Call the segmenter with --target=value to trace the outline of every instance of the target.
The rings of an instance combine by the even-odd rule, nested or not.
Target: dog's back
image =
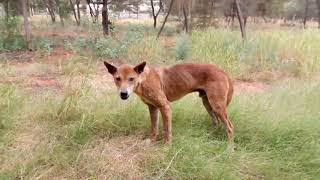
[[[208,86],[209,83],[214,82],[218,82],[221,84],[225,84],[226,88],[228,88],[227,100],[227,104],[229,104],[231,100],[233,92],[233,87],[231,79],[227,76],[223,70],[214,65],[208,64],[197,64],[188,63],[184,64],[178,64],[170,67],[166,67],[160,68],[157,71],[160,77],[163,89],[169,101],[172,101],[178,99],[188,93],[196,91],[200,91]]]

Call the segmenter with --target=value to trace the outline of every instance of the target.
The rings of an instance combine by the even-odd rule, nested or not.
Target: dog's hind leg
[[[206,95],[205,95],[201,97],[202,99],[203,104],[205,108],[210,116],[212,120],[213,125],[214,129],[219,123],[219,120],[217,116],[213,110],[212,109]]]
[[[227,105],[227,94],[220,93],[212,93],[208,92],[207,94],[207,98],[211,106],[211,107],[216,114],[219,119],[225,124],[229,142],[233,142],[233,126],[227,115],[227,109],[226,111]]]

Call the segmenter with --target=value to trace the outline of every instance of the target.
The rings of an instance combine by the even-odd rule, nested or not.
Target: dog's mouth
[[[129,97],[129,95],[120,95],[121,99],[123,100],[127,100]]]

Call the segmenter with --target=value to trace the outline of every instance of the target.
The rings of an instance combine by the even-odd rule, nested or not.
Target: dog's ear
[[[105,61],[104,60],[104,64],[108,70],[109,73],[113,75],[114,74],[116,73],[117,69],[118,68],[114,66]]]
[[[139,64],[134,67],[134,70],[139,74],[143,72],[146,65],[146,61],[143,61],[143,62]]]

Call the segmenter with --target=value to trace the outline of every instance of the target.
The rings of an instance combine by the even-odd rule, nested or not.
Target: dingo
[[[172,135],[172,114],[170,104],[170,102],[174,101],[191,92],[199,92],[199,95],[202,99],[203,104],[211,117],[214,126],[221,121],[223,122],[226,127],[228,138],[231,143],[233,140],[233,126],[228,118],[226,109],[231,100],[233,93],[233,86],[231,80],[223,71],[214,65],[206,64],[179,64],[169,67],[155,68],[146,64],[146,61],[134,66],[126,64],[116,67],[104,61],[104,63],[109,73],[113,75],[114,81],[118,89],[121,99],[126,100],[134,92],[141,98],[143,102],[147,104],[150,112],[151,120],[151,127],[152,131],[151,136],[151,142],[155,144],[158,131],[158,113],[160,109],[162,117],[165,134],[165,143],[171,143]]]

